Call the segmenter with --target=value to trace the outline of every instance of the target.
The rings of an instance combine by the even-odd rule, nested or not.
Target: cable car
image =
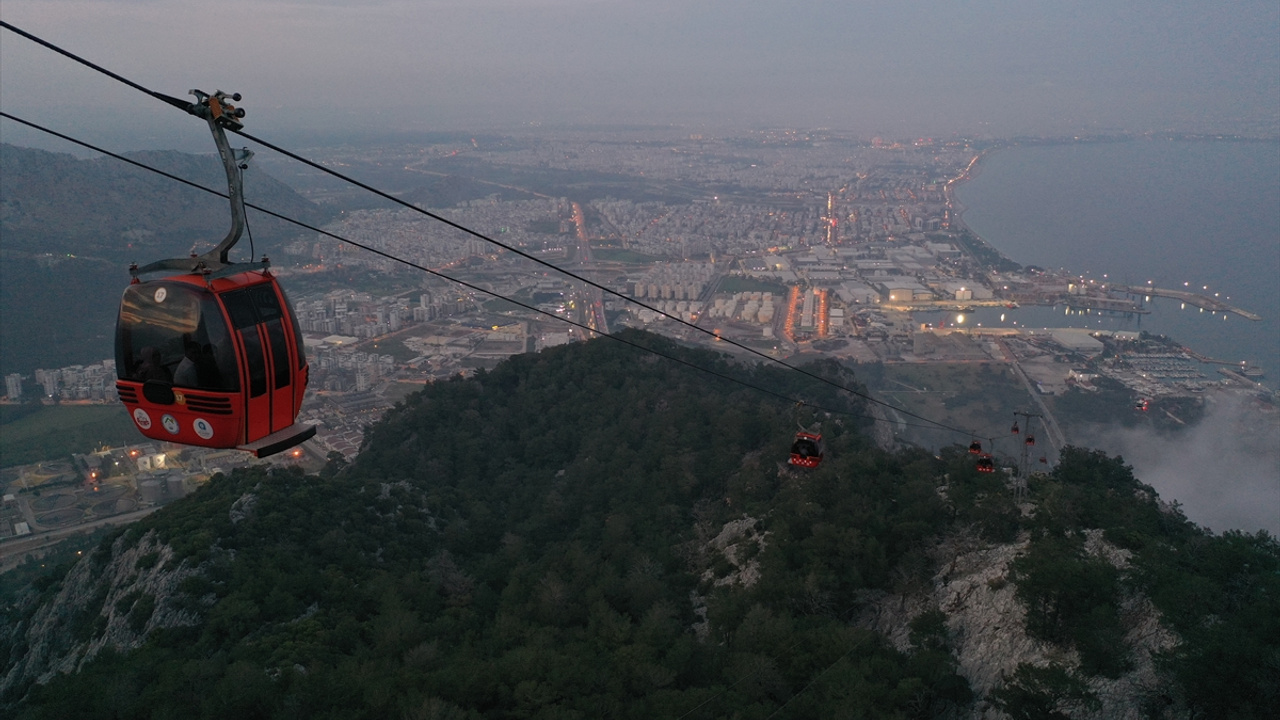
[[[1135,410],[1143,412],[1147,412],[1149,409],[1149,400],[1144,398],[1140,398],[1135,405]]]
[[[1011,434],[1018,435],[1020,431],[1018,423],[1016,421],[1011,428]]]
[[[264,457],[286,450],[314,436],[316,427],[296,422],[310,376],[302,339],[290,302],[269,269],[269,261],[232,263],[227,255],[245,227],[241,172],[252,153],[231,151],[223,128],[239,129],[243,112],[226,101],[240,96],[192,91],[199,101],[193,104],[170,98],[192,114],[207,119],[226,170],[233,226],[221,243],[205,255],[159,261],[141,268],[131,266],[132,282],[123,293],[116,331],[117,392],[140,432],[151,439],[215,448],[236,448]],[[140,276],[162,272],[165,276],[147,281]]]
[[[982,447],[980,441],[974,440],[976,441],[971,442],[967,451],[972,454],[982,454]]]
[[[1035,445],[1035,439],[1034,435],[1028,434],[1025,440],[1025,445],[1029,447]]]
[[[987,473],[995,473],[995,466],[993,458],[990,454],[982,453],[976,462],[975,467],[978,472]]]
[[[822,439],[822,435],[801,431],[796,433],[796,435],[790,450],[789,464],[810,469],[818,467],[822,460],[824,455]]]
[[[1048,464],[1047,456],[1041,456],[1038,461],[1042,464]]]

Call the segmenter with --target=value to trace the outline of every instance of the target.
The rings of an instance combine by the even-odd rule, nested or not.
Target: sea
[[[1255,322],[1234,314],[1204,311],[1174,299],[1152,298],[1144,303],[1150,314],[1082,313],[1070,308],[1029,307],[1011,311],[984,310],[966,319],[971,324],[1032,327],[1080,327],[1145,331],[1167,335],[1206,357],[1263,368],[1263,384],[1280,389],[1280,142],[1137,140],[1122,142],[1010,147],[992,152],[979,163],[978,174],[955,191],[965,225],[998,250],[1020,264],[1062,269],[1088,279],[1184,290],[1217,296],[1264,319]]]
[[[1225,299],[1230,304],[1263,316],[1261,321],[1198,309],[1174,299],[1154,298],[1144,301],[1149,314],[1083,312],[1062,306],[979,310],[963,319],[966,324],[1016,327],[1078,327],[1152,332],[1169,336],[1203,356],[1263,370],[1263,384],[1280,389],[1280,142],[1146,140],[1007,147],[983,157],[976,175],[955,190],[964,224],[1007,257],[1019,263],[1064,270],[1091,280],[1195,291]],[[1274,421],[1256,417],[1257,406],[1217,403],[1207,413],[1206,421],[1179,438],[1162,437],[1142,430],[1109,429],[1073,442],[1121,454],[1164,498],[1181,502],[1189,518],[1213,529],[1280,532],[1280,436]],[[1217,365],[1203,365],[1207,380],[1218,380]]]

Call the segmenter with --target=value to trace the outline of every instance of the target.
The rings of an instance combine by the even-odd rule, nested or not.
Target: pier
[[[1218,299],[1192,292],[1144,286],[1112,285],[1111,290],[1137,295],[1163,297],[1176,299],[1199,308],[1216,312],[1233,313],[1252,321],[1261,321],[1261,316],[1240,308],[1233,306]]]

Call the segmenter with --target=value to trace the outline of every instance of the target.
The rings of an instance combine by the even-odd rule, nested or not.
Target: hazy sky
[[[494,129],[534,123],[829,127],[869,135],[1008,134],[1160,129],[1280,131],[1280,3],[1275,0],[983,0],[944,2],[809,0],[334,0],[323,2],[268,0],[4,0],[2,18],[152,88],[179,96],[192,87],[242,92],[252,128]],[[153,140],[182,120],[147,98],[5,31],[0,34],[0,106],[15,114],[78,129],[95,117],[106,126],[131,125]],[[12,140],[12,123],[1,129]]]

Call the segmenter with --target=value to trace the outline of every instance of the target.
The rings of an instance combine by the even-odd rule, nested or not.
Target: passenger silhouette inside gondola
[[[184,356],[175,370],[173,382],[175,386],[216,390],[221,389],[222,383],[217,361],[215,360],[212,345],[208,343],[201,343],[193,339],[190,333],[183,335]]]
[[[807,439],[801,439],[794,442],[791,452],[802,457],[818,456],[818,451],[816,445],[811,441]]]
[[[153,381],[172,382],[172,377],[169,371],[164,365],[160,351],[155,346],[146,346],[141,349],[141,356],[134,374],[136,379],[142,382]]]

